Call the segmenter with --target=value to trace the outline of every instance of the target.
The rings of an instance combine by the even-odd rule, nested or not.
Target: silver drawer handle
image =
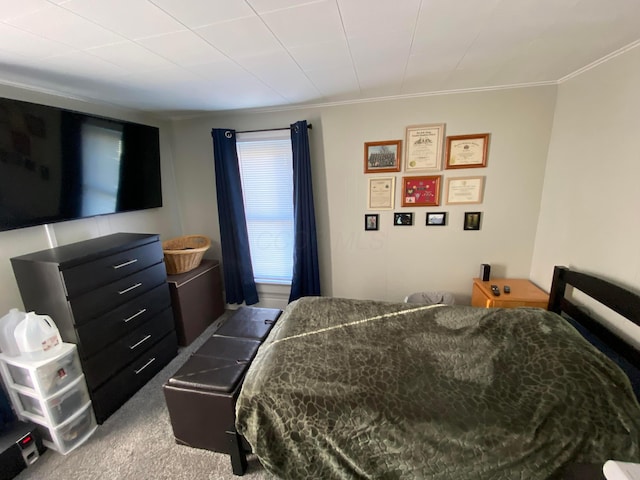
[[[121,295],[133,290],[141,286],[143,284],[140,282],[124,290],[120,291],[117,293]]]
[[[135,344],[129,347],[131,351],[132,350],[136,348],[143,343],[149,339],[153,335],[149,334],[145,336],[145,337]]]
[[[134,371],[136,375],[143,371],[146,368],[152,363],[156,360],[155,356],[154,358],[150,359],[146,364],[139,369]]]
[[[147,308],[143,308],[136,313],[129,317],[124,319],[123,320],[124,323],[127,323],[140,315],[146,312]]]
[[[137,259],[132,259],[134,260],[127,261],[121,264],[113,266],[112,268],[114,269],[118,269],[132,264],[137,262],[139,260]]]

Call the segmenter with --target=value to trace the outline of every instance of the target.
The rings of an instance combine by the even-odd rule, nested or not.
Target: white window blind
[[[273,283],[290,284],[293,270],[293,186],[292,153],[289,130],[237,134],[237,146],[244,201],[254,278],[257,283]]]
[[[98,121],[91,123],[83,123],[82,128],[82,186],[83,192],[82,199],[82,215],[94,215],[115,212],[118,193],[122,150],[122,130],[109,125],[102,126]]]

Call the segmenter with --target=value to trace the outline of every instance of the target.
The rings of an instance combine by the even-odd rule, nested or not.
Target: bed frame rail
[[[567,286],[571,286],[611,309],[635,324],[640,326],[640,295],[620,286],[591,275],[574,271],[562,266],[555,266],[548,307],[549,310],[559,314],[564,312],[596,335],[603,341],[637,367],[640,367],[640,352],[626,341],[608,329],[578,305],[565,297]]]

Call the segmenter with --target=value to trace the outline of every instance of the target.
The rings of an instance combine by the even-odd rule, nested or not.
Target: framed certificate
[[[451,177],[447,179],[447,183],[446,204],[473,204],[482,203],[484,186],[484,176],[477,176],[473,177]]]
[[[408,177],[403,177],[402,194],[402,206],[436,206],[440,205],[440,186],[441,176],[412,176]]]
[[[486,167],[487,163],[487,155],[489,139],[489,133],[480,134],[453,136],[446,137],[446,169],[467,168],[477,168]]]
[[[428,124],[411,126],[406,128],[405,151],[405,172],[420,171],[440,171],[441,165],[445,124]]]
[[[369,210],[389,210],[394,208],[395,186],[395,177],[376,177],[369,179],[368,188],[368,199],[367,206]]]

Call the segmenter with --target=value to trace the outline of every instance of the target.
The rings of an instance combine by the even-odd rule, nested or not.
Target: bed
[[[636,397],[638,352],[585,313],[565,292],[577,288],[639,325],[640,296],[592,276],[555,267],[548,311],[534,308],[486,309],[464,306],[422,305],[321,297],[303,298],[291,303],[261,347],[248,370],[236,406],[236,426],[266,469],[281,479],[354,479],[365,478],[450,480],[584,478],[598,478],[602,463],[608,459],[640,462],[640,406]]]

